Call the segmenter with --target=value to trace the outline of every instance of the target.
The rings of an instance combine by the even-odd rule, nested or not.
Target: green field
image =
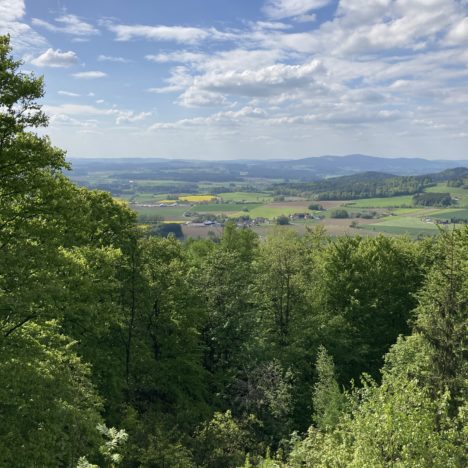
[[[189,211],[193,212],[204,213],[210,213],[217,212],[221,213],[234,212],[241,212],[245,210],[246,214],[255,209],[262,206],[261,204],[252,203],[246,204],[224,203],[202,204],[191,207]]]
[[[170,186],[170,187],[179,185],[184,186],[182,185],[187,185],[185,182],[181,181],[162,179],[163,180],[155,179],[151,179],[147,180],[143,179],[138,179],[133,182],[137,187],[139,186],[143,187],[162,186]]]
[[[419,207],[417,208],[399,208],[391,209],[391,213],[393,214],[400,215],[408,214],[409,215],[419,215],[425,211],[427,209]]]
[[[225,193],[220,193],[218,196],[223,199],[226,203],[228,201],[239,202],[270,202],[272,198],[270,194],[262,192],[227,192]]]
[[[433,217],[437,219],[445,220],[449,220],[453,218],[463,219],[467,221],[468,221],[468,209],[448,209],[446,210],[442,210],[434,212],[431,213],[431,217]]]
[[[253,218],[258,217],[262,217],[270,219],[275,218],[281,215],[288,215],[296,213],[300,213],[309,212],[308,207],[302,207],[295,205],[288,206],[288,203],[279,204],[278,205],[272,204],[262,205],[254,209],[249,211],[249,215]]]
[[[140,216],[156,216],[166,221],[188,221],[212,215],[223,216],[236,219],[242,216],[248,216],[252,219],[260,217],[270,220],[270,224],[252,227],[263,235],[275,226],[275,218],[281,215],[286,216],[297,213],[309,213],[326,218],[321,220],[295,220],[289,228],[303,233],[306,223],[320,224],[326,227],[332,235],[359,232],[349,227],[352,220],[358,223],[362,235],[375,235],[381,232],[390,235],[409,235],[413,237],[420,235],[431,235],[437,233],[439,227],[434,223],[426,222],[425,217],[443,221],[455,218],[468,221],[468,189],[448,187],[445,182],[426,188],[425,192],[449,192],[457,204],[448,208],[413,206],[412,195],[323,202],[325,210],[318,212],[309,211],[308,207],[311,201],[298,196],[284,195],[284,201],[274,201],[274,193],[270,191],[272,180],[250,178],[243,181],[238,180],[218,182],[208,182],[201,179],[191,182],[183,180],[151,179],[149,174],[143,179],[135,179],[128,190],[124,188],[118,197],[127,200]],[[219,203],[212,201],[172,207],[137,207],[131,204],[157,204],[161,201],[184,195],[181,191],[170,196],[167,192],[187,189],[192,185],[199,194],[215,194]],[[104,171],[97,171],[83,179],[89,183],[100,181],[104,183],[121,182],[118,171],[111,174]],[[341,222],[329,218],[333,210],[341,207],[348,211],[351,219]],[[366,221],[355,216],[358,212],[363,213],[377,211],[377,219]],[[246,191],[255,186],[255,192]],[[190,217],[183,216],[188,212],[192,213]],[[198,227],[197,234],[203,230]],[[226,192],[229,188],[236,191]]]
[[[457,200],[460,207],[468,207],[468,189],[459,188],[453,187],[448,187],[446,183],[440,183],[435,186],[428,188],[424,191],[429,192],[443,193],[447,192],[451,194],[451,196]]]
[[[388,208],[411,207],[413,204],[411,195],[404,195],[406,196],[401,196],[381,198],[370,198],[350,201],[348,202],[343,202],[348,206],[358,208]]]
[[[361,226],[361,228],[374,231],[391,233],[392,234],[406,234],[414,236],[414,235],[423,234],[430,235],[438,232],[438,227],[434,224],[427,223],[416,217],[402,216],[395,216],[387,218],[383,221],[376,223]]]
[[[159,216],[166,220],[179,220],[184,219],[183,214],[187,211],[187,207],[132,207],[137,213],[141,215],[152,216]]]

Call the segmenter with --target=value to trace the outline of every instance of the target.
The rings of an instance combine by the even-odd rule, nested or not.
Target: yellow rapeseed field
[[[186,196],[181,196],[180,195],[179,200],[184,201],[196,203],[205,202],[216,200],[216,197],[212,195],[188,195]]]

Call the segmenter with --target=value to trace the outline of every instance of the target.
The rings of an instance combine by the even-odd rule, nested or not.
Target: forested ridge
[[[461,180],[461,185],[465,184],[462,180],[468,176],[468,168],[461,167],[443,171],[439,173],[414,176],[397,176],[380,172],[365,172],[348,176],[334,177],[314,182],[293,182],[276,184],[272,187],[278,194],[305,195],[312,197],[317,200],[348,200],[379,197],[383,198],[406,195],[420,194],[426,188],[436,185],[437,182],[444,181],[452,182]]]
[[[21,71],[21,64],[12,58],[8,37],[0,37],[0,414],[0,467],[298,467],[302,466],[347,467],[466,467],[466,325],[468,297],[468,227],[442,232],[436,237],[417,242],[406,238],[329,237],[320,227],[302,237],[281,229],[261,241],[253,231],[226,224],[221,240],[190,240],[184,243],[173,238],[150,237],[138,227],[134,213],[107,193],[74,186],[62,173],[67,167],[64,153],[36,131],[48,122],[37,101],[43,96],[43,80]]]

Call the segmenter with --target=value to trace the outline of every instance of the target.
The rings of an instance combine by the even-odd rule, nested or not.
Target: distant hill
[[[216,182],[220,181],[237,180],[244,178],[286,179],[304,181],[314,181],[330,177],[349,175],[370,171],[398,175],[419,175],[438,172],[455,168],[466,165],[468,161],[442,160],[428,160],[420,158],[385,158],[356,154],[344,156],[326,156],[287,160],[257,160],[251,159],[220,161],[190,160],[155,158],[70,158],[73,168],[71,176],[85,175],[90,172],[101,171],[109,171],[117,174],[120,180],[142,178],[176,180],[183,180],[189,182],[195,182],[203,180]]]
[[[379,172],[388,173],[396,175],[419,175],[437,172],[466,165],[468,161],[452,160],[429,160],[421,158],[385,158],[356,154],[344,156],[330,156],[312,157],[290,161],[275,162],[271,162],[272,167],[281,166],[285,168],[289,168],[300,169],[312,172],[317,176],[326,177],[366,172]]]
[[[389,197],[403,195],[412,195],[421,193],[427,187],[434,186],[438,182],[460,180],[468,177],[468,167],[458,167],[437,173],[413,176],[402,176],[380,172],[370,171],[352,175],[329,178],[314,182],[295,182],[275,184],[273,188],[276,194],[287,195],[306,195],[318,200],[342,200],[381,197]]]

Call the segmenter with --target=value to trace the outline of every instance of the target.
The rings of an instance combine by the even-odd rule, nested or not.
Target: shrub
[[[349,214],[347,210],[343,209],[335,209],[334,211],[333,209],[330,215],[331,218],[342,219],[349,218]]]
[[[288,217],[284,215],[281,215],[277,217],[276,222],[277,225],[288,225],[289,223],[289,219]]]

